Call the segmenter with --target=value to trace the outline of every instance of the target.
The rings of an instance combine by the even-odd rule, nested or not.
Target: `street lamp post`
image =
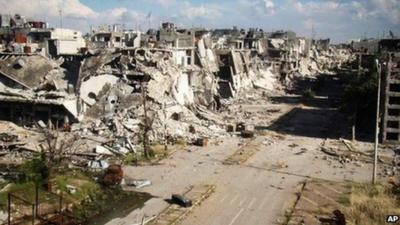
[[[379,126],[380,116],[379,112],[380,106],[380,100],[381,72],[381,66],[378,59],[376,59],[376,63],[378,75],[378,83],[377,98],[376,115],[375,134],[375,138],[374,155],[373,174],[372,179],[372,183],[375,184],[376,182],[377,170],[378,152],[379,132]]]

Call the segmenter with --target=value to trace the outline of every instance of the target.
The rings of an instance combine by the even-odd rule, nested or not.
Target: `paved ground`
[[[337,117],[336,110],[330,107],[331,99],[323,96],[308,106],[293,103],[284,98],[278,99],[279,104],[284,104],[290,112],[281,111],[276,113],[285,116],[273,124],[265,135],[259,135],[253,141],[261,145],[260,150],[242,165],[223,165],[222,161],[239,149],[238,143],[244,141],[237,137],[224,138],[222,143],[203,148],[197,147],[190,147],[185,151],[179,151],[169,158],[162,161],[162,165],[141,167],[125,167],[126,177],[150,179],[154,184],[141,190],[152,194],[157,197],[147,202],[144,208],[135,211],[125,218],[112,220],[109,224],[133,224],[140,221],[144,214],[148,216],[155,215],[164,209],[168,204],[163,200],[170,197],[171,193],[182,193],[189,185],[198,184],[210,184],[216,186],[215,192],[182,222],[183,225],[240,225],[275,224],[284,214],[285,209],[291,204],[297,190],[298,184],[306,179],[315,178],[330,180],[352,180],[361,181],[370,179],[370,166],[357,167],[349,165],[343,168],[338,162],[327,163],[323,158],[323,153],[318,149],[325,137],[339,138]],[[275,105],[252,106],[252,111],[259,106],[259,110],[265,110]]]

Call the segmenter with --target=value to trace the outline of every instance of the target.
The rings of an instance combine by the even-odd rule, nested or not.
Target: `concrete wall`
[[[78,39],[82,38],[82,33],[79,31],[68,29],[63,29],[57,28],[53,30],[52,30],[50,39]]]
[[[57,49],[57,53],[62,55],[63,54],[75,54],[79,53],[79,49],[85,47],[86,45],[84,41],[72,40],[58,40],[56,41]]]
[[[79,53],[80,48],[82,48],[86,47],[86,44],[81,32],[69,29],[61,29],[57,28],[57,29],[52,30],[50,39],[56,40],[57,52],[57,54],[75,54]]]

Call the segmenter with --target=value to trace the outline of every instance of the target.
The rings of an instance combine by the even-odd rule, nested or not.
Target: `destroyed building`
[[[93,30],[90,39],[93,48],[122,48],[126,46],[124,33],[119,29],[119,26],[115,25],[113,25],[111,29],[110,25],[109,27],[101,27],[100,26],[98,30]]]
[[[40,120],[50,124],[58,124],[61,126],[65,121],[75,121],[76,113],[71,105],[75,97],[68,94],[74,92],[72,84],[68,82],[65,70],[59,66],[63,60],[55,61],[38,54],[30,55],[1,54],[0,67],[0,87],[1,97],[0,106],[2,119],[16,122],[21,125],[26,124],[31,124]]]
[[[382,136],[383,142],[387,142],[398,143],[400,140],[400,94],[399,96],[400,88],[400,81],[399,83],[400,75],[400,55],[391,52],[388,56],[389,57],[387,66],[384,69],[385,80],[384,93],[385,98],[384,99],[383,128],[383,132]]]
[[[2,30],[1,37],[3,45],[8,47],[1,54],[0,61],[1,101],[2,119],[32,126],[39,122],[42,126],[57,127],[72,126],[72,130],[90,134],[121,137],[135,143],[139,142],[138,135],[144,122],[151,119],[153,131],[150,140],[158,140],[165,135],[190,139],[202,136],[218,135],[225,132],[225,121],[214,113],[222,106],[222,99],[240,98],[250,91],[258,90],[272,93],[280,90],[289,82],[292,76],[310,76],[335,66],[348,59],[345,51],[340,51],[327,43],[321,48],[306,38],[296,37],[296,33],[282,31],[270,33],[255,28],[248,31],[236,28],[216,30],[194,29],[180,29],[170,22],[163,23],[160,30],[150,30],[145,33],[129,30],[123,30],[117,25],[93,29],[84,42],[81,33],[66,29],[53,29],[42,23],[30,25],[29,21],[23,21],[17,26],[11,23]],[[8,48],[15,43],[24,47],[25,51],[21,51],[17,48]],[[21,26],[28,31],[21,34],[18,30]]]

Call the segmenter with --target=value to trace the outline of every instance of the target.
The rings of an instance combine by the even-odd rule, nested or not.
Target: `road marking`
[[[249,204],[248,206],[249,210],[253,205],[256,200],[256,198],[253,198]]]
[[[314,189],[313,191],[312,189],[312,191],[323,198],[324,198],[330,201],[335,203],[337,201],[333,199],[325,194],[322,193]]]
[[[301,198],[307,201],[315,206],[318,206],[318,204],[310,199],[304,196],[301,197]]]
[[[220,197],[222,193],[214,193],[214,196],[213,194],[209,201],[217,201]]]
[[[239,194],[235,194],[237,195],[230,201],[230,204],[232,204],[236,201],[239,196]]]
[[[240,201],[238,205],[239,206],[241,206],[247,199],[247,197],[246,197]]]
[[[220,203],[223,203],[225,199],[226,199],[228,195],[223,195],[221,199],[220,198]]]
[[[320,185],[330,190],[339,194],[343,194],[344,193],[330,186],[323,184]]]
[[[241,209],[235,216],[232,220],[229,225],[233,225],[236,220],[237,220],[240,215],[244,210],[244,208],[241,208]]]
[[[267,195],[261,203],[258,209],[261,210],[264,206],[269,198],[268,197]]]

